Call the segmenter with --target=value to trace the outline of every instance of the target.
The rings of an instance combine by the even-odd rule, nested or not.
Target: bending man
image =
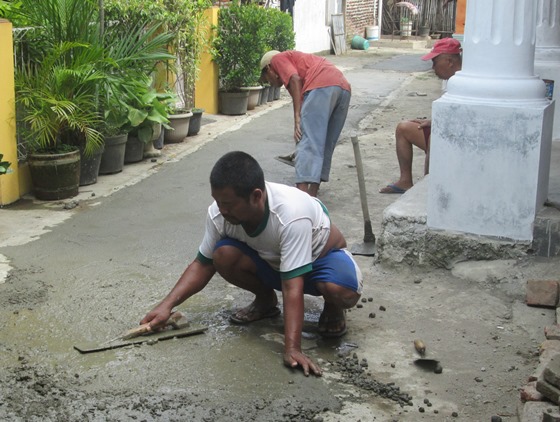
[[[263,55],[260,65],[262,74],[261,78],[266,80],[274,87],[285,86],[293,99],[294,125],[294,136],[297,146],[295,158],[296,187],[316,197],[321,182],[329,180],[332,158],[335,147],[346,120],[351,96],[351,87],[341,71],[324,58],[311,54],[294,51],[280,52],[273,50]]]

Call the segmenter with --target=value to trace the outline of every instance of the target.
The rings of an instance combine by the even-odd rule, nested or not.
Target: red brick
[[[546,326],[544,329],[545,337],[549,340],[560,340],[560,325],[556,324],[551,326]]]
[[[542,401],[543,399],[543,395],[539,392],[538,392],[536,388],[537,382],[535,381],[531,381],[533,382],[530,382],[520,390],[520,398],[522,402],[533,401]]]
[[[549,359],[556,354],[560,353],[560,341],[556,340],[544,340],[539,346],[539,350],[540,360],[542,361],[546,360],[548,362]]]
[[[558,300],[558,280],[528,280],[526,288],[526,303],[530,306],[535,306],[556,307]]]

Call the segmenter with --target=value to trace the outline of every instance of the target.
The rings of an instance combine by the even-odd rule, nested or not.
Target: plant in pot
[[[110,174],[122,171],[124,165],[128,132],[137,124],[141,109],[150,109],[152,99],[141,98],[147,95],[152,74],[159,64],[175,57],[167,52],[167,46],[174,37],[173,33],[165,32],[160,22],[147,22],[143,20],[131,22],[130,17],[141,19],[143,16],[137,16],[128,9],[123,9],[124,4],[108,1],[109,11],[108,17],[112,20],[111,26],[106,30],[103,38],[107,59],[104,63],[107,77],[102,89],[100,108],[103,112],[106,123],[102,131],[106,138],[106,143],[100,166],[100,174]],[[155,124],[155,131],[161,130],[161,125]],[[146,150],[152,144],[148,142],[143,145]],[[126,4],[132,7],[133,1]]]
[[[41,167],[36,166],[38,158],[47,159],[47,152],[67,153],[72,149],[78,150],[78,180],[81,173],[80,165],[103,148],[102,138],[96,128],[101,120],[96,105],[97,88],[104,77],[97,65],[103,58],[103,51],[99,40],[99,26],[96,21],[98,4],[92,0],[46,0],[39,2],[31,0],[22,0],[17,3],[18,8],[9,8],[6,16],[16,25],[35,28],[26,32],[26,61],[16,63],[16,94],[18,131],[25,139],[30,153],[28,157],[35,195],[44,199],[62,199],[77,194],[77,188],[68,186],[59,188],[55,186],[44,186],[51,180],[46,173],[40,176],[36,173],[41,169],[46,171],[47,166]],[[51,181],[70,184],[69,177],[62,181],[59,170]],[[58,158],[50,160],[57,164]]]
[[[18,70],[15,77],[16,99],[18,114],[18,129],[27,143],[28,159],[35,196],[43,200],[55,200],[68,198],[78,194],[80,174],[80,150],[77,146],[82,146],[84,154],[91,154],[103,147],[103,136],[95,128],[100,126],[101,118],[97,110],[95,90],[103,76],[87,58],[91,54],[87,45],[74,42],[64,42],[57,46],[53,46],[42,59],[41,64],[31,64]]]
[[[227,8],[220,9],[216,35],[213,41],[211,51],[214,61],[218,64],[220,93],[219,91],[220,108],[221,114],[244,114],[247,110],[249,91],[240,88],[254,85],[260,78],[259,62],[265,49],[264,29],[261,20],[264,9],[252,4],[242,6],[233,5]]]
[[[192,115],[192,117],[190,118],[187,136],[194,136],[198,134],[201,128],[202,118],[203,112],[204,114],[204,109],[195,107],[191,109]]]
[[[167,85],[171,85],[179,100],[168,109],[171,129],[165,129],[164,141],[170,143],[181,142],[196,129],[197,122],[200,127],[201,110],[197,110],[195,121],[190,129],[193,113],[195,84],[198,77],[201,53],[206,45],[207,36],[205,10],[213,5],[210,0],[176,0],[166,3],[167,13],[165,22],[166,26],[175,36],[169,46],[170,50],[175,53],[177,58],[174,63],[168,62],[172,71],[167,74],[173,74],[173,78],[168,78]]]
[[[127,147],[125,153],[125,163],[129,163],[141,161],[144,156],[145,145],[151,145],[154,139],[158,137],[162,127],[169,129],[168,107],[175,102],[176,98],[174,94],[168,92],[164,93],[160,93],[151,87],[152,81],[147,76],[143,81],[138,80],[134,91],[129,92],[129,96],[125,100],[125,104],[127,108],[127,122],[124,127],[128,133]]]
[[[207,43],[208,38],[207,21],[204,11],[213,5],[211,0],[197,0],[187,2],[190,6],[189,14],[191,18],[181,33],[182,38],[180,41],[178,51],[179,64],[183,83],[182,96],[184,107],[191,110],[192,115],[189,121],[187,136],[195,136],[200,130],[202,119],[203,109],[195,106],[195,86],[200,73],[201,54],[204,49],[210,47]]]

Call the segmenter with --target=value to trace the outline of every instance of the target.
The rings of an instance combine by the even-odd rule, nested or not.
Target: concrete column
[[[545,84],[534,73],[537,3],[532,0],[469,0],[467,5],[462,70],[449,80],[447,93],[434,103],[432,113],[432,135],[430,157],[430,174],[427,211],[427,224],[429,229],[453,231],[524,241],[532,240],[534,218],[547,197],[554,104],[545,98]]]
[[[536,33],[535,66],[535,73],[543,79],[547,79],[555,81],[555,88],[553,92],[553,99],[556,100],[560,94],[560,0],[538,0]],[[556,107],[554,113],[553,140],[560,140],[560,107]]]

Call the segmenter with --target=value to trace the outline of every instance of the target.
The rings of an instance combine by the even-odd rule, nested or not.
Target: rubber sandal
[[[379,190],[379,193],[386,194],[402,194],[406,192],[408,190],[399,187],[394,184],[390,184],[386,186],[386,187]]]
[[[321,336],[328,338],[335,338],[343,336],[347,333],[347,328],[345,312],[342,318],[335,318],[331,320],[326,316],[319,319],[319,326],[318,331]],[[330,331],[325,328],[330,324],[335,323],[341,322],[339,321],[344,321],[343,328],[337,331]]]
[[[281,314],[280,308],[276,307],[271,308],[263,314],[255,310],[250,311],[242,317],[237,316],[241,310],[239,310],[234,313],[230,315],[229,319],[232,323],[240,325],[244,325],[267,318],[273,318]],[[253,315],[255,317],[249,317]]]

